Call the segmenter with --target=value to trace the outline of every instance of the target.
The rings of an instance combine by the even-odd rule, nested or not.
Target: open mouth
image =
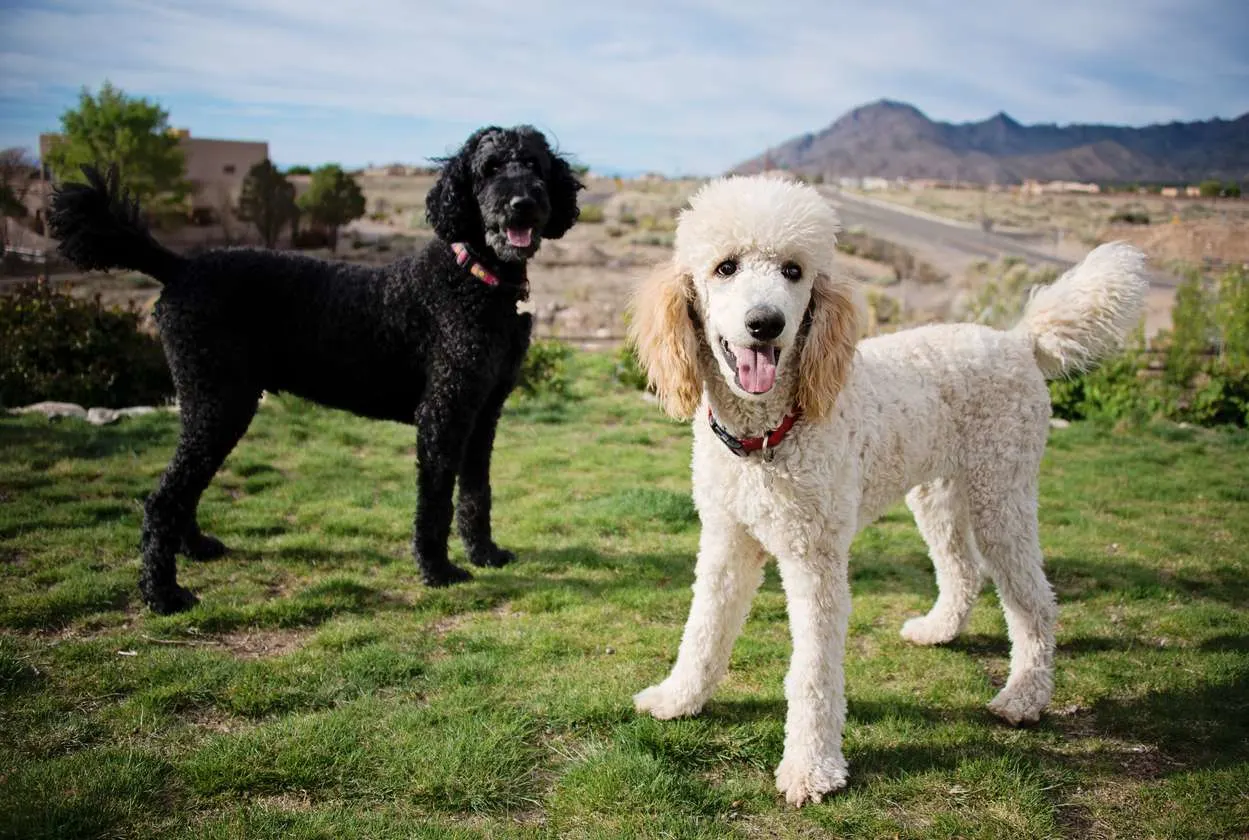
[[[780,348],[770,345],[731,345],[725,340],[721,338],[720,345],[730,366],[734,368],[736,373],[736,382],[741,389],[752,394],[763,394],[769,391],[775,384]]]
[[[508,243],[515,248],[527,248],[531,246],[533,238],[533,228],[529,227],[516,227],[510,226],[505,229],[505,233]]]

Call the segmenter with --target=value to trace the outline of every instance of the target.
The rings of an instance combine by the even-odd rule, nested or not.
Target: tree
[[[305,165],[293,165],[287,168],[286,175],[311,175],[312,171],[310,167]]]
[[[299,205],[311,222],[326,228],[332,252],[336,250],[339,227],[364,215],[366,210],[365,198],[356,180],[345,172],[336,164],[328,164],[314,170],[308,192],[299,199]]]
[[[253,223],[267,248],[274,248],[284,226],[292,224],[297,212],[294,187],[269,159],[265,159],[250,168],[243,182],[239,202],[239,219]]]
[[[1222,191],[1223,186],[1220,181],[1213,179],[1208,179],[1202,181],[1199,185],[1199,193],[1201,197],[1219,197]]]
[[[63,181],[82,181],[80,166],[91,163],[104,169],[114,164],[118,167],[121,184],[149,210],[180,204],[189,192],[190,184],[185,178],[185,160],[177,135],[170,131],[167,112],[146,99],[129,97],[106,81],[94,97],[86,87],[81,92],[78,107],[64,112],[61,117],[61,138],[48,149],[46,162],[57,179]]]
[[[1229,181],[1222,186],[1222,196],[1230,198],[1240,198],[1242,193],[1240,184],[1234,181]]]
[[[3,220],[9,217],[20,219],[28,215],[24,200],[30,188],[32,176],[36,169],[35,164],[28,158],[24,149],[15,147],[0,151],[0,250],[2,250],[7,238],[6,227]]]
[[[0,215],[21,218],[26,215],[24,199],[30,188],[33,175],[38,167],[27,157],[25,148],[14,147],[0,151]]]

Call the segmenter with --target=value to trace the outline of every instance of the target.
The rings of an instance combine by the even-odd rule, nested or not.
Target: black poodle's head
[[[552,150],[541,132],[530,126],[503,128],[493,126],[477,130],[454,156],[444,159],[440,177],[426,198],[427,216],[436,234],[443,240],[492,249],[501,261],[518,262],[528,260],[538,249],[543,238],[554,239],[563,236],[578,218],[576,192],[583,188],[565,159]]]

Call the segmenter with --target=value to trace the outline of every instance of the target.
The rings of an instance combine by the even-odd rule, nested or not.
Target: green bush
[[[160,404],[175,393],[159,340],[139,329],[141,313],[135,309],[105,308],[97,297],[83,301],[39,281],[20,285],[0,299],[0,405],[12,407],[42,400],[70,401],[89,406],[120,407],[137,404]]]
[[[535,340],[529,348],[523,363],[518,384],[519,390],[525,395],[531,397],[550,397],[565,398],[570,395],[570,377],[568,371],[568,362],[572,355],[572,350],[566,343],[553,339]]]
[[[965,317],[976,322],[1004,329],[1013,325],[1019,319],[1032,287],[1050,284],[1057,278],[1057,272],[1052,268],[1043,268],[1032,272],[1022,258],[1008,257],[997,263],[979,262],[972,267],[971,271],[976,287],[966,305]]]
[[[1243,267],[1229,269],[1214,283],[1193,275],[1179,287],[1172,313],[1173,330],[1158,336],[1149,348],[1139,330],[1122,353],[1092,372],[1050,384],[1055,415],[1067,419],[1099,418],[1113,420],[1141,421],[1156,418],[1208,426],[1224,425],[1249,426],[1249,275]]]
[[[1151,218],[1148,213],[1142,210],[1125,209],[1117,212],[1109,217],[1109,223],[1120,223],[1138,225],[1149,225],[1151,222]]]
[[[648,386],[648,377],[637,356],[635,345],[630,341],[626,341],[617,351],[614,369],[614,378],[623,386],[637,390],[646,390]]]
[[[594,204],[584,206],[580,208],[578,218],[578,223],[600,223],[604,222],[605,218],[604,210],[602,205]]]

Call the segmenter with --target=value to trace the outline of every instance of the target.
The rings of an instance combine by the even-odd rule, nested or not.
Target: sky
[[[884,98],[912,103],[934,119],[964,123],[1005,111],[1021,122],[1142,124],[1239,116],[1249,110],[1249,6],[1245,0],[961,0],[616,0],[464,0],[436,3],[419,0],[0,0],[0,147],[23,146],[36,151],[39,132],[55,130],[84,87],[95,90],[107,79],[130,95],[154,99],[195,136],[268,141],[271,159],[281,165],[420,163],[452,151],[479,125],[533,123],[577,161],[603,173],[716,174],[794,136],[819,130],[856,105]]]

